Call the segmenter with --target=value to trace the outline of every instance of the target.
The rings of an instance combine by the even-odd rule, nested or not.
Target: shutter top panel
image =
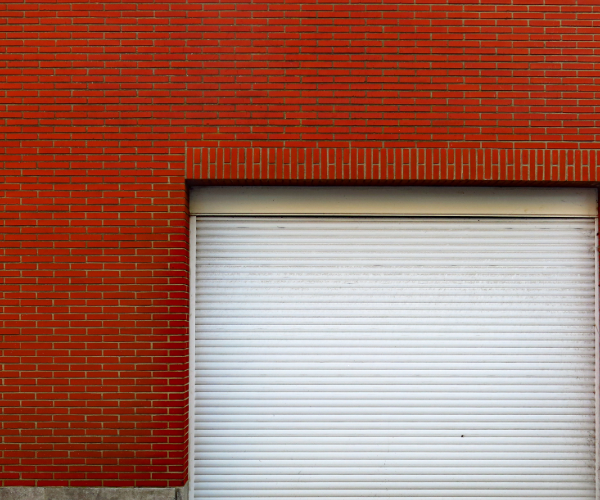
[[[194,187],[190,194],[190,213],[198,215],[278,215],[407,216],[498,216],[525,217],[596,217],[598,209],[597,190],[592,188],[537,188],[471,187],[342,187],[248,186]]]

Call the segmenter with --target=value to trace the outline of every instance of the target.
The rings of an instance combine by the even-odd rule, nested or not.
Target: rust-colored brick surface
[[[192,113],[204,122],[192,129],[215,145],[230,146],[232,141],[263,147],[343,147],[528,148],[596,148],[599,129],[597,124],[600,4],[595,0],[425,0],[371,0],[210,3],[188,15],[194,20],[196,37],[188,43],[196,52],[188,58],[198,65],[186,74],[198,77],[193,87],[198,93],[190,103]]]

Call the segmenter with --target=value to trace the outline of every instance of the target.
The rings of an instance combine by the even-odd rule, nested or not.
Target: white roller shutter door
[[[195,335],[192,431],[193,497],[198,499],[283,498],[378,498],[453,499],[596,498],[595,401],[595,221],[591,218],[450,218],[198,217],[196,221]]]

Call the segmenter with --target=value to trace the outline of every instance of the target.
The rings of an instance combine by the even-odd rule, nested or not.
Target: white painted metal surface
[[[562,217],[586,216],[593,217],[597,215],[597,190],[590,188],[527,188],[485,187],[356,187],[230,186],[198,187],[192,189],[190,195],[190,212],[199,215],[350,215],[410,216],[431,215],[461,216]]]
[[[195,360],[196,355],[194,347],[196,344],[195,338],[196,286],[196,265],[197,259],[196,232],[197,220],[196,216],[191,216],[189,223],[189,275],[190,279],[189,294],[189,332],[190,336],[189,343],[190,348],[188,361],[189,379],[188,396],[189,406],[188,410],[189,423],[188,428],[192,433],[195,426],[196,415],[194,409],[196,398],[196,387],[194,382],[196,377],[195,370],[196,365]],[[193,472],[194,466],[195,445],[193,439],[189,439],[188,444],[188,470]],[[195,486],[194,479],[194,474],[190,472],[188,483],[188,497],[193,498]]]
[[[514,499],[537,498],[596,499],[595,307],[596,301],[595,219],[410,218],[197,218],[195,307],[195,386],[192,428],[194,499],[315,498]]]

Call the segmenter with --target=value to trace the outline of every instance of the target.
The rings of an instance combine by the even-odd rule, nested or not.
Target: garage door
[[[266,498],[346,498],[385,497],[425,499],[456,498],[596,498],[595,401],[595,222],[593,218],[359,217],[236,217],[195,217],[196,241],[191,470],[192,498],[213,499]]]

